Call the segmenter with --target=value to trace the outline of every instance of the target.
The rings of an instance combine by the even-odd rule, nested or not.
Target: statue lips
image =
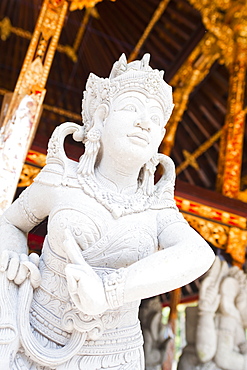
[[[135,132],[131,134],[126,135],[128,136],[126,137],[135,138],[133,139],[137,138],[137,140],[140,144],[144,146],[145,144],[145,146],[149,144],[150,143],[150,139],[149,136],[142,132]]]

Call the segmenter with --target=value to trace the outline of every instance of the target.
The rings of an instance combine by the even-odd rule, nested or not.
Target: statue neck
[[[137,191],[138,185],[138,181],[137,181],[139,174],[139,169],[135,171],[131,168],[123,168],[122,164],[118,167],[116,163],[113,164],[105,161],[101,161],[99,165],[95,170],[95,178],[103,187],[116,192],[124,194],[133,194]]]

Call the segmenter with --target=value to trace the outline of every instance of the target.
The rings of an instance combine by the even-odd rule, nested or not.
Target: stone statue
[[[198,307],[188,307],[186,314],[186,333],[187,345],[184,349],[178,365],[178,370],[247,370],[247,343],[245,333],[247,326],[247,295],[246,274],[236,266],[229,268],[226,262],[221,260],[217,257],[208,274],[203,281],[200,290]]]
[[[210,247],[187,223],[177,209],[173,197],[175,176],[174,165],[170,158],[157,152],[165,131],[165,127],[173,108],[171,87],[163,81],[163,71],[153,70],[149,65],[149,54],[140,61],[135,61],[128,64],[124,55],[113,65],[109,78],[100,78],[92,73],[88,78],[82,104],[83,126],[67,122],[56,128],[49,142],[46,165],[34,181],[2,216],[0,227],[0,280],[1,292],[0,321],[0,369],[60,370],[71,369],[93,370],[100,369],[123,370],[144,368],[143,343],[138,317],[140,300],[178,287],[188,283],[207,271],[213,262],[214,255]],[[48,229],[40,259],[35,255],[27,256],[26,234],[48,216]],[[85,145],[85,152],[77,163],[66,156],[63,145],[65,137],[71,133],[76,141],[82,141]],[[158,183],[154,186],[154,171],[159,162],[165,171]]]
[[[141,325],[141,328],[144,340],[144,344],[145,370],[161,370],[163,364],[166,360],[167,356],[167,347],[170,341],[174,339],[174,336],[171,325],[168,323],[164,324],[162,321],[162,305],[159,295],[148,299],[142,300],[139,310],[139,317]]]

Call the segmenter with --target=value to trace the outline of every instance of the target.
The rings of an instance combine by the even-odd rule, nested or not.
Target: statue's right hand
[[[215,313],[219,305],[220,300],[219,287],[222,280],[225,277],[229,270],[226,261],[220,261],[220,259],[216,257],[215,261],[210,270],[209,269],[209,273],[202,282],[199,294],[199,302],[198,307],[200,312],[210,312]]]
[[[41,278],[39,268],[38,270],[39,256],[35,253],[31,253],[29,256],[23,253],[19,254],[13,251],[5,250],[0,253],[0,272],[6,272],[8,279],[18,285],[22,284],[28,277],[34,289],[40,285]]]

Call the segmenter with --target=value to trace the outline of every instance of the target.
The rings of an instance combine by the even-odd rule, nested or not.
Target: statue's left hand
[[[8,279],[18,285],[22,284],[28,277],[29,278],[32,286],[35,290],[40,284],[41,280],[40,272],[38,268],[39,256],[35,253],[31,253],[29,256],[23,253],[19,255],[19,254],[13,251],[6,249],[0,253],[0,272],[6,272]]]
[[[66,267],[65,270],[69,292],[72,300],[78,309],[84,313],[90,315],[96,315],[102,313],[109,307],[107,303],[103,282],[90,265],[84,260],[79,247],[69,229],[65,229],[65,238],[63,245],[65,251],[69,259],[73,263],[69,263]]]
[[[65,270],[67,279],[68,289],[72,300],[78,309],[84,313],[90,315],[96,315],[106,311],[107,308],[109,308],[106,299],[103,283],[99,276],[95,273],[93,269],[84,261],[86,263],[80,265],[72,264],[68,264]]]

